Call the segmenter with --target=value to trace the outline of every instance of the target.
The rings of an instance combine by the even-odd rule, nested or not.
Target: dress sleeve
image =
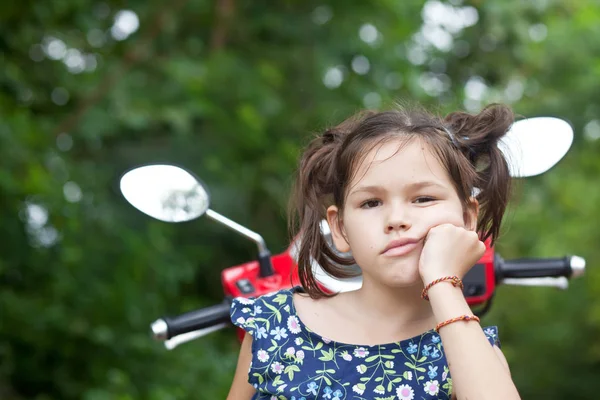
[[[498,327],[496,326],[490,326],[482,328],[486,337],[492,346],[496,346],[501,349],[501,344],[499,338],[498,331]]]
[[[233,324],[243,329],[253,337],[255,332],[255,313],[256,309],[255,306],[256,298],[251,298],[237,297],[232,300],[232,304],[230,310],[230,317]]]

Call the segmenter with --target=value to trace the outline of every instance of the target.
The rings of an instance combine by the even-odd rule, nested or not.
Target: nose
[[[395,206],[391,211],[388,218],[385,229],[386,233],[390,233],[394,231],[401,231],[410,229],[412,225],[410,221],[410,217],[405,207]]]

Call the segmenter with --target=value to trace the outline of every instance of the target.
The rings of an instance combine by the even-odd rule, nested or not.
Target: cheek
[[[457,226],[461,227],[465,227],[465,223],[464,216],[462,209],[445,209],[441,210],[439,209],[437,210],[430,210],[433,212],[428,212],[427,215],[423,216],[423,222],[430,227],[448,223]]]
[[[378,248],[380,244],[378,241],[379,239],[378,232],[382,230],[376,222],[368,218],[353,218],[346,221],[346,236],[352,249],[353,253],[360,254],[368,253],[373,250]]]

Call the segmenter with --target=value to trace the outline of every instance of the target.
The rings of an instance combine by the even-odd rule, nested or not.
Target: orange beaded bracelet
[[[463,283],[461,279],[457,276],[447,276],[435,280],[428,284],[423,290],[421,296],[421,298],[425,300],[429,300],[429,298],[427,294],[429,289],[434,285],[441,282],[448,281],[454,286],[456,287],[457,286],[461,288],[462,291],[463,287]]]
[[[471,315],[463,315],[458,317],[447,320],[438,324],[435,329],[436,332],[439,333],[439,329],[449,324],[459,321],[463,320],[468,322],[469,321],[473,320],[474,321],[480,322],[480,320],[477,316]]]

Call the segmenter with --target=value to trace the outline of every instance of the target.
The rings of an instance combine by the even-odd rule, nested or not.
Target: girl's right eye
[[[380,205],[382,201],[378,200],[372,199],[366,201],[361,204],[361,208],[363,208],[367,209],[376,207]]]

